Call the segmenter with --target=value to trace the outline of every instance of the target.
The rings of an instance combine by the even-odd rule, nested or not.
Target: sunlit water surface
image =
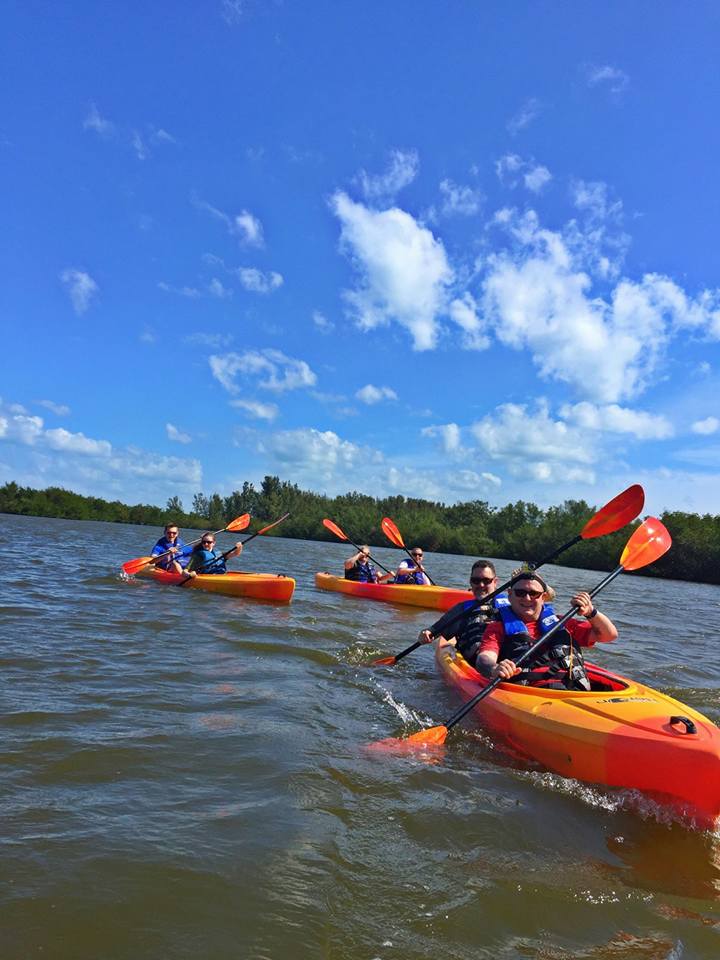
[[[715,958],[720,956],[720,848],[718,838],[663,821],[658,810],[623,794],[566,780],[510,759],[473,724],[455,730],[436,762],[366,754],[363,743],[447,719],[459,703],[437,675],[429,647],[420,649],[393,668],[367,668],[370,658],[403,649],[436,617],[432,612],[358,600],[314,590],[315,570],[342,570],[343,545],[259,538],[245,551],[243,569],[293,574],[298,582],[293,604],[284,607],[162,587],[118,575],[121,561],[146,553],[160,531],[132,526],[0,516],[0,551],[5,577],[0,595],[2,694],[2,815],[0,819],[0,959],[103,960],[331,958],[335,960],[476,960],[480,958]],[[716,625],[720,617],[720,587],[624,576],[609,586],[597,604],[617,622],[622,638],[592,659],[680,698],[718,722],[720,710]],[[562,613],[574,589],[594,587],[602,573],[555,567],[550,570]],[[465,585],[470,559],[428,554],[428,568],[438,583]],[[398,551],[378,549],[376,555],[390,566]],[[501,560],[498,572],[508,575],[514,563]]]

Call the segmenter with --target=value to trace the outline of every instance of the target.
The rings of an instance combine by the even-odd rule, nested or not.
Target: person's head
[[[478,560],[473,564],[470,574],[470,587],[477,599],[487,596],[495,590],[497,585],[497,579],[495,567],[492,562],[485,560]]]
[[[545,599],[546,592],[548,588],[546,583],[537,573],[529,571],[521,573],[514,577],[508,594],[512,610],[524,623],[539,619]]]
[[[176,539],[179,533],[179,529],[177,524],[173,523],[167,523],[164,529],[164,534],[167,540],[171,541]]]
[[[208,532],[203,535],[201,539],[200,546],[205,550],[211,551],[214,549],[215,541],[215,536],[212,532]]]
[[[370,549],[368,545],[362,545],[360,548],[360,554],[361,554],[360,558],[361,562],[367,562],[370,558]]]
[[[422,548],[416,546],[411,548],[410,553],[413,559],[417,563],[422,563],[424,554]]]

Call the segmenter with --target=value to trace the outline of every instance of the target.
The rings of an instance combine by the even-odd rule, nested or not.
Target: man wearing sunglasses
[[[422,643],[429,643],[437,638],[439,646],[454,645],[467,661],[472,663],[488,623],[498,618],[496,604],[492,601],[488,604],[483,603],[484,598],[493,593],[497,586],[497,578],[495,568],[492,562],[487,560],[478,560],[472,566],[470,576],[470,587],[475,599],[460,602],[452,607],[428,629],[421,631],[418,638]],[[495,599],[506,598],[504,594]]]
[[[242,542],[238,541],[233,549],[224,554],[218,554],[215,550],[215,535],[209,532],[202,536],[200,543],[193,549],[186,572],[193,577],[199,574],[209,574],[218,575],[227,573],[226,560],[233,556],[238,556],[242,551]]]
[[[180,538],[178,525],[174,523],[168,523],[165,527],[163,536],[157,542],[151,552],[152,557],[159,556],[154,565],[160,569],[170,572],[181,573],[187,564],[191,548],[185,546]]]
[[[395,574],[395,583],[400,584],[408,584],[429,585],[430,581],[424,570],[422,563],[423,557],[423,549],[418,547],[414,547],[409,551],[413,560],[409,558],[401,562]]]
[[[597,642],[612,642],[618,634],[614,624],[594,607],[592,599],[587,592],[579,592],[570,600],[585,620],[571,618],[563,628],[554,634],[549,644],[539,649],[531,661],[518,668],[515,662],[546,632],[557,622],[558,618],[546,601],[548,588],[544,580],[535,572],[523,572],[514,577],[509,593],[509,603],[499,606],[500,620],[487,626],[476,659],[477,670],[494,679],[498,677],[523,684],[558,689],[590,690],[590,686],[580,648],[593,646]]]

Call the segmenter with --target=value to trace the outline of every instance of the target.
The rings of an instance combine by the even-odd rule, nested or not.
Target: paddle
[[[361,548],[348,537],[339,526],[329,519],[324,519],[322,522],[324,526],[334,534],[344,541],[350,542],[356,549],[359,553]],[[370,555],[369,559],[378,566],[388,573],[393,573],[390,570]]]
[[[648,518],[637,528],[628,541],[622,553],[618,567],[588,593],[591,598],[596,595],[624,571],[637,570],[650,564],[666,553],[672,543],[670,534],[657,518]],[[454,713],[445,724],[427,729],[403,739],[389,738],[371,745],[372,749],[389,750],[443,744],[450,729],[454,726],[503,681],[501,677],[497,677]],[[579,608],[574,606],[546,633],[541,637],[515,662],[517,667],[530,659],[538,650],[578,612]]]
[[[398,528],[391,519],[386,517],[381,521],[381,526],[386,536],[397,546],[403,549],[411,560],[414,565],[423,572],[433,586],[437,585],[427,573],[422,565],[418,563],[406,546]]]
[[[582,540],[592,539],[618,531],[638,516],[644,505],[644,489],[638,484],[631,486],[611,500],[589,519],[579,534],[549,555],[538,561],[528,563],[528,570],[535,570],[554,559],[563,552]],[[397,655],[374,660],[371,665],[394,665],[401,659],[429,641],[418,640]],[[478,602],[478,606],[486,605],[510,586],[512,578]]]
[[[156,563],[163,557],[168,555],[172,551],[168,550],[160,554],[153,556],[141,557],[128,561],[122,565],[122,570],[128,575],[133,575],[147,565]],[[226,527],[216,531],[214,535],[227,531],[233,532],[246,529],[251,520],[251,516],[248,512],[232,520]],[[202,538],[201,537],[187,543],[187,547],[199,543]]]
[[[258,536],[262,535],[272,528],[279,524],[289,517],[289,512],[282,516],[282,517],[249,536],[242,541],[243,547],[253,539]],[[215,564],[219,563],[221,559],[226,560],[233,551],[237,548],[233,547],[227,551],[215,558],[202,568],[201,573],[207,573]],[[181,586],[190,580],[194,579],[192,576],[188,575],[176,585]]]

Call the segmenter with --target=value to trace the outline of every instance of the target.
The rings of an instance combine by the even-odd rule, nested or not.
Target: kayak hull
[[[317,588],[336,592],[364,599],[421,607],[426,609],[447,610],[458,602],[473,599],[473,594],[469,591],[440,586],[407,584],[382,584],[362,583],[335,576],[325,572],[320,572],[315,574],[315,584]]]
[[[182,584],[182,589],[200,590],[225,596],[256,599],[280,603],[290,603],[295,587],[295,579],[278,574],[263,574],[232,572],[220,575],[200,574],[196,577],[182,582],[187,575],[157,570],[144,570],[136,575],[166,585],[177,586]]]
[[[611,787],[640,790],[698,829],[716,830],[720,824],[720,729],[698,711],[653,689],[589,664],[587,668],[594,689],[590,692],[553,690],[502,683],[472,711],[480,723],[516,752],[565,777]],[[460,692],[466,702],[489,683],[450,647],[436,648],[436,661],[446,681]]]

